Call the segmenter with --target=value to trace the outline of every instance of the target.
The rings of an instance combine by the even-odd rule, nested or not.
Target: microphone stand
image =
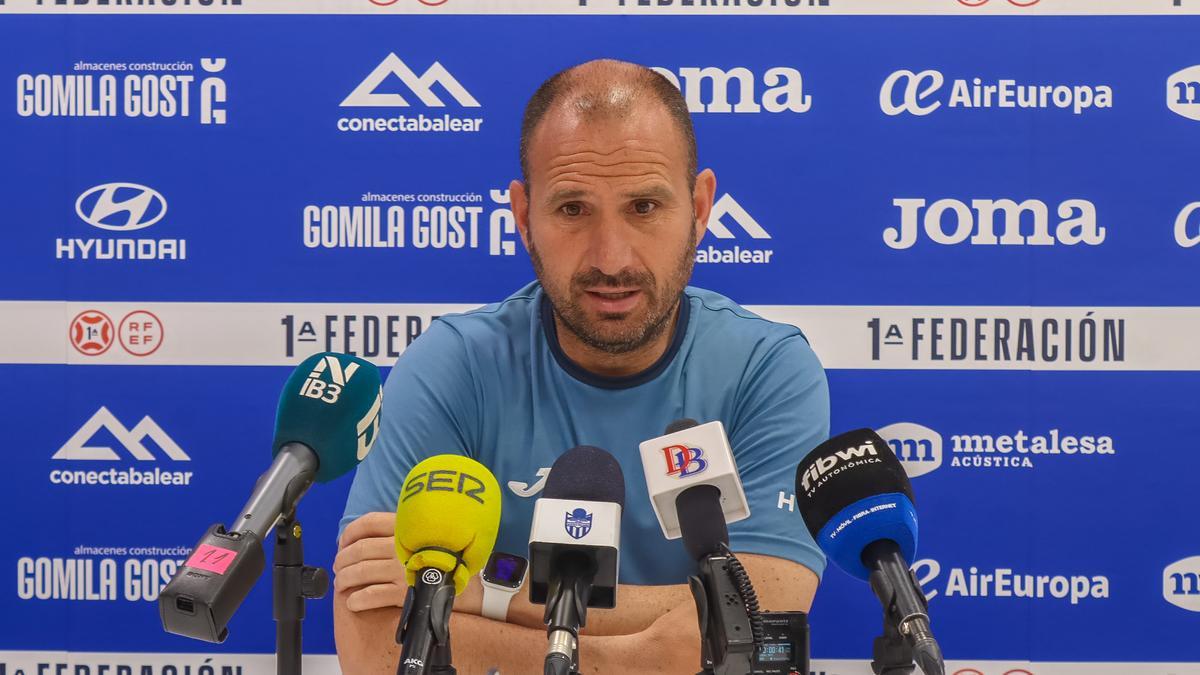
[[[397,629],[396,642],[403,646],[397,669],[397,675],[418,675],[423,674],[456,675],[456,670],[452,665],[452,656],[449,626],[455,594],[454,577],[435,568],[424,568],[418,575],[418,582],[408,589],[401,618]]]
[[[752,672],[753,661],[761,639],[755,629],[756,608],[748,608],[742,588],[752,589],[747,578],[740,582],[735,581],[736,569],[741,569],[740,564],[726,547],[723,552],[706,556],[699,561],[700,574],[689,577],[689,584],[697,609],[701,639],[701,675],[747,675]]]
[[[328,575],[325,569],[303,565],[302,528],[292,512],[281,518],[275,529],[275,539],[273,573],[273,617],[277,625],[276,635],[277,675],[300,675],[302,671],[302,622],[305,616],[305,599],[322,599],[328,590]]]

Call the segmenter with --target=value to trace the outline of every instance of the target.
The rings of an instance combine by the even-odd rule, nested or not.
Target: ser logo
[[[454,492],[465,496],[481,504],[485,504],[483,497],[486,487],[483,481],[468,473],[450,469],[440,469],[418,474],[409,479],[404,488],[404,492],[400,500],[401,503],[424,492]]]
[[[331,405],[337,402],[344,387],[352,378],[359,368],[359,364],[353,361],[343,369],[341,362],[334,356],[328,355],[318,362],[302,385],[299,394],[306,397],[316,399]]]
[[[665,458],[667,469],[667,475],[682,478],[693,476],[706,470],[708,466],[707,460],[703,459],[703,449],[681,445],[673,445],[662,449]]]
[[[1166,601],[1173,605],[1192,612],[1200,612],[1200,556],[1194,556],[1174,562],[1163,571],[1163,596]]]

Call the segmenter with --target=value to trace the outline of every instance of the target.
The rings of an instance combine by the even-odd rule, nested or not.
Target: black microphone
[[[547,606],[543,617],[549,634],[544,670],[545,675],[565,675],[578,670],[578,632],[586,623],[587,607],[611,608],[615,606],[618,581],[620,524],[625,495],[623,472],[617,460],[608,452],[592,446],[579,446],[568,451],[555,461],[547,478],[543,495],[535,504],[530,539],[530,602]]]
[[[911,667],[914,658],[927,675],[944,674],[943,655],[931,631],[926,599],[907,562],[915,557],[917,538],[917,521],[911,484],[902,466],[886,442],[872,429],[861,429],[836,436],[818,446],[797,466],[795,499],[808,529],[826,555],[847,573],[869,582],[884,608],[886,635],[876,640],[874,667]]]

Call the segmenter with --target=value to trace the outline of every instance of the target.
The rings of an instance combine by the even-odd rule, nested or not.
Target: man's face
[[[614,354],[637,350],[661,334],[691,273],[696,245],[711,207],[715,182],[706,170],[694,190],[689,190],[686,148],[681,134],[663,109],[647,106],[622,119],[583,120],[565,111],[550,111],[533,134],[528,153],[529,187],[514,181],[511,192],[520,230],[538,277],[562,324],[589,346]]]

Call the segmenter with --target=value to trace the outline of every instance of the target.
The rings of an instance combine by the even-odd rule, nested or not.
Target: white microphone
[[[625,494],[623,476],[618,461],[604,450],[589,446],[579,446],[567,452],[554,462],[542,496],[535,503],[529,543],[530,555],[529,583],[531,604],[545,604],[544,620],[548,631],[548,646],[544,672],[548,675],[563,675],[578,671],[578,630],[586,625],[587,607],[611,608],[615,606],[618,583],[620,523]]]
[[[750,510],[724,428],[720,420],[698,425],[691,420],[681,420],[668,427],[668,434],[640,443],[640,452],[647,485],[654,510],[664,535],[668,540],[682,537],[676,500],[679,495],[689,488],[700,485],[710,485],[720,490],[720,503],[726,524],[736,522],[750,517]]]

